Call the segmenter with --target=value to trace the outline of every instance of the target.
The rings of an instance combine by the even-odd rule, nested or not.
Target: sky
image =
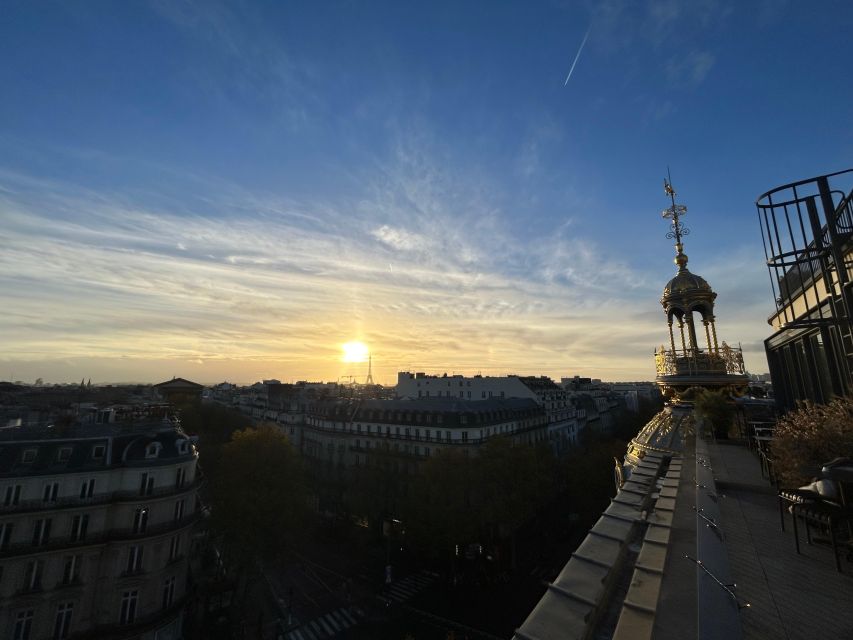
[[[654,378],[653,349],[669,339],[659,297],[676,268],[661,211],[669,204],[662,187],[668,166],[691,233],[684,241],[690,270],[703,276],[716,291],[719,338],[742,346],[751,373],[767,371],[763,347],[773,302],[754,203],[759,194],[788,182],[853,166],[852,4],[843,1],[797,2],[702,0],[550,2],[228,2],[180,0],[75,3],[4,0],[0,16],[0,380],[156,382],[180,376],[205,383],[224,381],[365,379],[367,363],[343,362],[342,344],[359,341],[369,346],[375,381],[393,385],[398,371],[600,377],[606,380],[646,380]]]

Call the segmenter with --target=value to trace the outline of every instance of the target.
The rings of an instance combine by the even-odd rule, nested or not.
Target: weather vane
[[[676,193],[671,183],[671,176],[668,167],[668,176],[664,181],[664,188],[665,192],[671,199],[672,206],[662,211],[662,217],[671,220],[671,230],[666,234],[667,239],[676,239],[676,247],[680,254],[682,250],[682,236],[689,235],[690,230],[681,223],[680,218],[687,214],[687,206],[676,204],[675,199]]]

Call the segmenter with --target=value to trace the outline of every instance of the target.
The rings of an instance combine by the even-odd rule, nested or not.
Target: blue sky
[[[853,91],[850,86],[853,6],[845,2],[560,2],[164,2],[5,2],[0,13],[0,307],[0,379],[157,381],[177,374],[201,381],[324,378],[364,373],[364,367],[340,362],[340,343],[362,339],[374,353],[375,377],[390,383],[398,370],[591,375],[608,379],[651,379],[653,349],[667,337],[658,297],[674,271],[672,247],[659,213],[667,204],[661,185],[669,164],[680,201],[688,205],[690,269],[706,277],[718,293],[718,329],[723,340],[743,343],[750,371],[765,372],[762,343],[773,304],[753,200],[776,185],[853,166]],[[586,30],[590,34],[570,81],[563,84]]]

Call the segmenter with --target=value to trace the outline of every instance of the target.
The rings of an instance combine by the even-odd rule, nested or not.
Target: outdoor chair
[[[800,554],[799,538],[797,520],[798,516],[797,509],[803,505],[816,503],[821,500],[820,494],[815,491],[800,489],[794,489],[790,490],[780,490],[778,494],[781,530],[785,532],[785,512],[790,511],[792,517],[792,521],[796,553]],[[806,531],[808,545],[811,544],[810,532],[807,526]]]
[[[794,506],[793,512],[796,520],[796,516],[802,517],[806,528],[807,541],[811,543],[810,527],[815,526],[825,529],[828,533],[834,556],[837,571],[842,572],[839,554],[837,532],[841,525],[848,525],[851,521],[851,514],[849,509],[839,504],[823,500],[808,502]],[[798,551],[800,546],[796,543]]]

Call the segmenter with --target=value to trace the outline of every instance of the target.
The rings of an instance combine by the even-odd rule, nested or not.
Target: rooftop
[[[802,555],[796,553],[790,523],[785,532],[780,530],[780,513],[775,491],[762,476],[758,460],[743,443],[708,440],[687,435],[683,454],[674,453],[670,458],[653,450],[647,453],[532,613],[516,633],[517,640],[582,638],[679,639],[686,638],[853,638],[853,622],[844,603],[853,601],[853,565],[842,560],[843,574],[836,571],[831,548],[801,541]]]

